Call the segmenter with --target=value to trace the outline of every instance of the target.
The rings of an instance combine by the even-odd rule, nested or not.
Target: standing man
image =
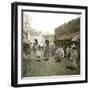
[[[44,61],[47,61],[49,58],[49,51],[50,53],[49,48],[49,40],[45,40],[45,44],[44,51]]]
[[[73,63],[73,67],[76,68],[77,68],[78,64],[77,66],[78,53],[76,49],[76,47],[74,47],[71,49],[70,56],[70,61],[71,59]]]
[[[36,51],[38,46],[38,40],[36,39],[34,39],[33,47],[33,51],[36,55]]]
[[[65,48],[66,56],[67,57],[69,58],[70,54],[70,49],[68,45],[66,49]]]
[[[57,60],[55,61],[60,62],[63,57],[64,59],[64,50],[59,43],[57,50],[56,51],[56,58]]]

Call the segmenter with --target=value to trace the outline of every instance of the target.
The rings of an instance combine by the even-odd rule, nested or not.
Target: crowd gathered
[[[34,39],[34,44],[33,42],[31,46],[30,44],[30,52],[32,53],[33,52],[37,58],[41,58],[42,54],[42,50],[43,52],[43,59],[44,61],[48,61],[49,59],[49,57],[54,57],[54,58],[56,62],[60,62],[64,59],[62,58],[66,58],[65,57],[69,59],[67,60],[69,60],[73,63],[73,67],[76,68],[78,67],[77,60],[78,62],[78,56],[79,58],[78,52],[76,48],[76,45],[74,43],[70,45],[67,45],[66,48],[63,48],[62,44],[58,43],[60,44],[57,44],[57,46],[53,44],[54,45],[50,45],[49,40],[45,40],[45,44],[42,46],[38,44],[38,40],[36,39]]]

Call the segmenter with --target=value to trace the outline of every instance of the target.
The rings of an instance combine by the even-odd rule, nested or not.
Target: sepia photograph
[[[12,3],[12,51],[12,55],[11,80],[12,86],[16,87],[23,86],[29,86],[48,85],[62,84],[77,83],[82,83],[87,82],[87,7],[81,6],[60,5],[52,4],[48,4],[28,3],[14,2],[16,3]]]
[[[39,12],[32,11],[34,12],[28,11],[23,11],[22,18],[23,16],[23,33],[22,43],[23,45],[23,50],[22,56],[23,54],[22,65],[22,78],[25,77],[31,77],[48,76],[67,75],[79,75],[80,73],[80,14],[64,13],[65,12],[57,13],[40,12],[38,11]]]

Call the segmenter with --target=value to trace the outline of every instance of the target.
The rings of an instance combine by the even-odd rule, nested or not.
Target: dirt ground
[[[80,65],[79,64],[78,68],[74,69],[70,68],[67,67],[69,66],[73,66],[72,60],[71,62],[69,59],[70,58],[64,57],[60,62],[56,62],[56,61],[53,56],[48,58],[50,59],[48,61],[44,61],[43,57],[41,58],[36,58],[34,54],[34,53],[31,54],[25,57],[27,58],[25,59],[24,60],[22,68],[22,76],[25,77],[33,77],[37,76],[35,77],[40,76],[55,76],[60,75],[58,76],[63,75],[79,75],[80,73],[80,67],[79,69]]]

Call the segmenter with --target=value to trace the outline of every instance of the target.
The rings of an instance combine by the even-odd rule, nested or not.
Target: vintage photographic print
[[[22,73],[22,77],[30,77],[47,76],[65,75],[80,75],[80,16],[79,14],[75,14],[53,13],[37,12],[23,11],[23,49],[23,58]]]
[[[12,86],[28,86],[45,85],[71,83],[87,82],[87,36],[86,38],[87,30],[87,7],[81,6],[75,6],[48,4],[25,3],[23,3],[17,2],[12,4],[12,31],[13,29],[12,36],[12,40],[14,41],[12,45],[13,50],[12,51],[12,78]]]

